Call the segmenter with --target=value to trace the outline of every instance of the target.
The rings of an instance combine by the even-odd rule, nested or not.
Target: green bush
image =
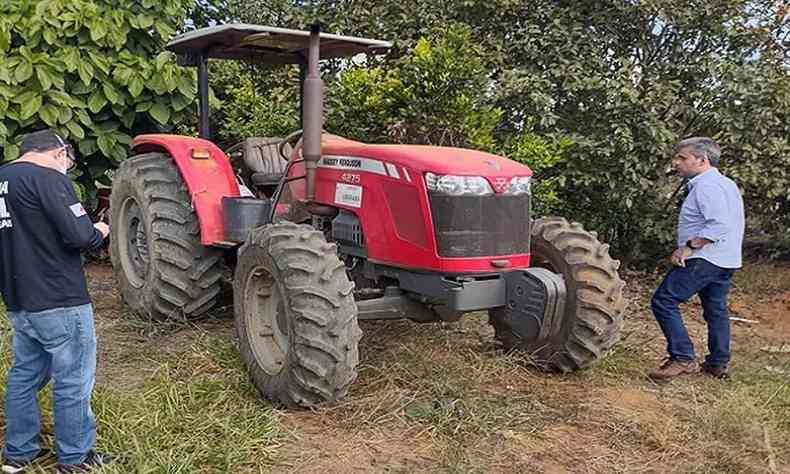
[[[327,129],[365,141],[447,144],[489,150],[513,157],[536,168],[536,211],[559,213],[598,231],[620,258],[650,260],[671,251],[677,209],[666,199],[677,182],[664,178],[674,143],[691,135],[708,135],[723,145],[722,171],[743,186],[751,227],[766,225],[778,233],[790,225],[790,70],[786,65],[790,21],[785,4],[774,0],[665,0],[576,2],[500,0],[431,1],[372,0],[368,2],[304,2],[249,0],[228,0],[230,10],[239,20],[299,28],[319,20],[327,31],[394,41],[394,49],[382,62],[367,60],[375,68],[365,71],[343,62],[329,74]],[[547,156],[557,157],[550,166],[543,164]]]
[[[407,143],[465,147],[493,151],[496,147],[494,131],[501,118],[501,110],[491,105],[490,82],[480,48],[474,42],[468,28],[451,28],[442,35],[418,40],[415,47],[404,56],[384,66],[368,69],[352,68],[341,73],[338,80],[328,86],[327,129],[365,141]]]
[[[195,92],[194,73],[176,65],[172,54],[161,52],[165,42],[182,22],[190,2],[186,0],[123,2],[92,0],[44,0],[38,1],[14,0],[0,3],[0,143],[6,160],[17,159],[21,138],[25,133],[50,126],[76,144],[81,164],[76,174],[79,182],[90,190],[95,179],[109,183],[105,172],[126,158],[131,137],[138,133],[167,129],[191,113]]]
[[[275,68],[255,66],[234,61],[211,62],[211,86],[217,98],[218,105],[212,109],[211,120],[214,140],[224,147],[232,145],[247,137],[283,137],[299,128],[298,69],[292,66]]]
[[[533,195],[533,214],[538,216],[555,215],[561,212],[563,204],[558,191],[565,186],[566,180],[562,172],[563,167],[568,159],[567,149],[574,143],[568,137],[562,137],[551,139],[542,137],[529,130],[527,130],[505,145],[501,154],[509,158],[527,165],[531,168],[534,174],[532,187]]]

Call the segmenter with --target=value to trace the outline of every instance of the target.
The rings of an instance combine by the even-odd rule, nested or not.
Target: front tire
[[[624,283],[618,275],[619,262],[611,258],[608,251],[609,246],[600,242],[595,234],[584,230],[580,223],[571,223],[560,217],[548,217],[535,220],[532,225],[531,236],[532,266],[542,267],[563,276],[567,290],[564,317],[561,323],[561,329],[544,340],[526,332],[527,326],[505,307],[493,309],[489,313],[489,320],[495,330],[495,337],[505,350],[517,350],[531,353],[538,364],[544,368],[566,372],[588,367],[603,356],[619,340],[626,302],[623,296]]]
[[[148,153],[133,157],[123,162],[114,176],[111,197],[111,260],[124,300],[134,310],[157,320],[176,319],[194,319],[204,314],[213,307],[220,290],[222,271],[221,250],[201,245],[199,223],[185,184],[176,165],[170,156],[160,153]]]
[[[357,321],[357,310],[353,295],[354,284],[347,278],[345,266],[337,257],[335,245],[327,243],[323,234],[310,226],[284,222],[264,226],[253,231],[247,242],[240,250],[234,280],[235,323],[241,355],[254,384],[265,398],[290,408],[307,407],[338,400],[345,396],[351,383],[356,379],[359,360],[358,343],[362,334]]]

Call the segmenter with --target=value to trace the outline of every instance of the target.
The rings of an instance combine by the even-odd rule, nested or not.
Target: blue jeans
[[[705,359],[705,364],[713,366],[726,366],[730,359],[730,323],[727,305],[727,297],[734,269],[721,268],[701,258],[686,260],[686,267],[674,267],[667,275],[656,291],[651,302],[653,312],[667,340],[667,352],[672,359],[684,361],[695,360],[695,352],[679,310],[679,304],[698,294],[703,307],[703,316],[707,324],[709,353]]]
[[[91,394],[95,379],[96,357],[96,341],[92,304],[52,309],[39,312],[8,312],[14,329],[13,340],[14,362],[7,379],[5,412],[7,421],[4,455],[13,460],[26,461],[35,457],[40,451],[39,439],[41,426],[41,417],[37,397],[38,392],[53,379],[54,422],[58,461],[63,464],[77,464],[82,462],[95,443],[96,433],[95,418],[90,406]]]

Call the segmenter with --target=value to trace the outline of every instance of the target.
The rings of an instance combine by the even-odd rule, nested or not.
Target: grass
[[[100,473],[187,473],[268,472],[284,437],[280,423],[280,413],[261,400],[249,382],[231,341],[225,338],[214,336],[198,328],[191,328],[190,333],[191,344],[183,352],[176,354],[160,354],[149,352],[148,364],[154,368],[135,389],[113,387],[111,383],[96,386],[92,405],[98,421],[98,449],[119,455],[121,463],[103,468]],[[54,433],[51,415],[51,388],[40,396],[45,415],[43,420],[44,444],[52,446]],[[8,337],[3,337],[0,346],[3,355],[1,372],[4,379],[8,368],[10,351]],[[40,464],[38,472],[50,472],[55,462],[54,457]],[[140,324],[134,321],[130,327]]]
[[[360,374],[345,401],[313,411],[282,412],[263,402],[248,381],[232,340],[231,321],[223,314],[195,325],[163,325],[131,319],[114,293],[97,295],[97,325],[102,349],[94,406],[99,422],[99,448],[124,455],[125,463],[102,472],[178,473],[207,472],[288,472],[311,473],[379,472],[510,473],[515,472],[664,473],[790,473],[790,354],[765,352],[760,348],[790,341],[790,336],[765,314],[758,325],[733,325],[734,371],[729,382],[693,376],[664,385],[652,384],[644,375],[662,358],[665,343],[646,306],[657,275],[629,274],[629,305],[622,342],[595,368],[566,376],[547,374],[535,369],[528,356],[501,354],[492,345],[492,332],[482,313],[453,324],[423,325],[402,321],[363,324]],[[736,275],[734,295],[742,307],[755,308],[790,289],[790,266],[755,262]],[[704,328],[697,303],[686,305],[687,324],[699,348],[704,347]],[[0,376],[9,364],[8,331],[5,321],[0,346]],[[47,414],[45,442],[51,443],[51,419]],[[42,396],[48,413],[51,395]],[[54,461],[38,466],[45,473]]]

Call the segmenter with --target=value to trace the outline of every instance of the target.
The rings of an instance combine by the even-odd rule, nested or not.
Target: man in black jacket
[[[92,307],[83,270],[80,252],[100,245],[109,232],[109,226],[103,223],[93,224],[79,201],[66,174],[75,163],[71,147],[53,131],[48,129],[26,135],[21,146],[21,158],[0,168],[0,291],[14,330],[13,341],[14,363],[8,375],[5,411],[7,424],[2,471],[11,474],[20,472],[36,458],[43,455],[39,440],[41,424],[37,394],[52,378],[56,445],[60,472],[81,472],[108,461],[108,457],[95,452],[96,427],[90,401],[95,378],[96,344]]]

